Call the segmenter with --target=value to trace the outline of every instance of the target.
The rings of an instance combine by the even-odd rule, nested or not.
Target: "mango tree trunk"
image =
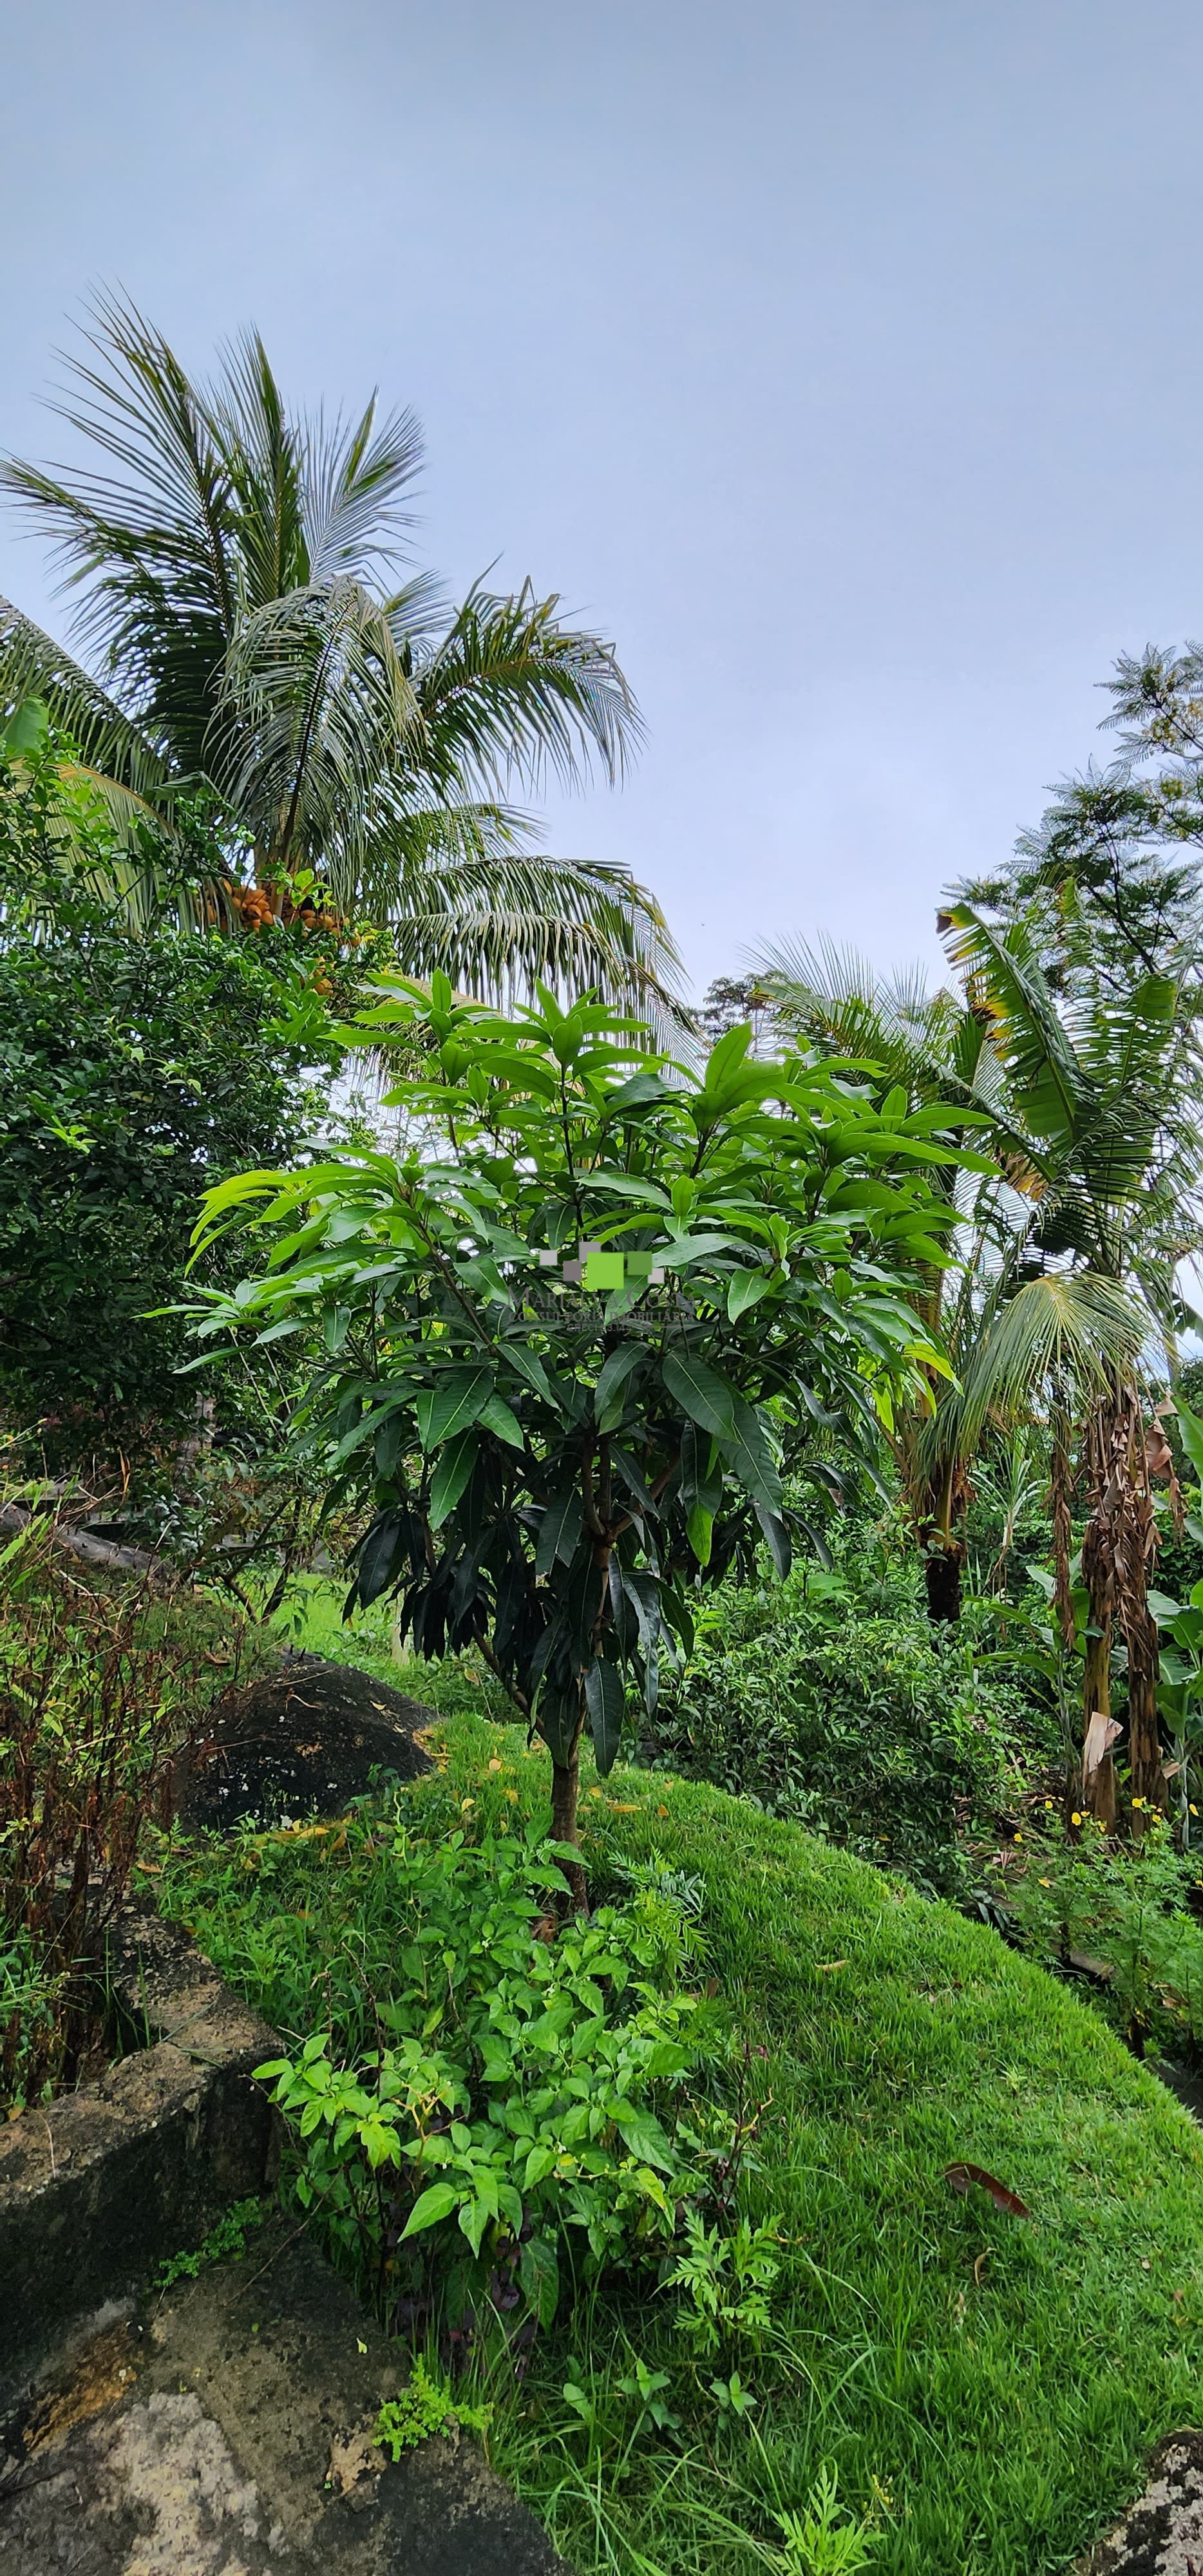
[[[578,1723],[564,1762],[553,1758],[552,1810],[552,1840],[579,1850],[578,1809],[579,1787],[579,1761],[582,1724]],[[560,1865],[569,1888],[572,1911],[584,1914],[588,1909],[587,1881],[583,1864],[580,1860],[563,1860]]]

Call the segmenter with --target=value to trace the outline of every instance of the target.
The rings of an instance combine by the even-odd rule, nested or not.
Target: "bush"
[[[301,1078],[316,1045],[300,965],[284,952],[278,960],[245,941],[155,927],[139,939],[88,921],[0,949],[0,1397],[13,1422],[43,1425],[46,1454],[56,1466],[101,1453],[141,1453],[194,1418],[198,1382],[177,1372],[190,1352],[183,1327],[168,1309],[179,1296],[201,1190],[233,1169],[298,1150],[325,1097]],[[228,1409],[232,1397],[206,1382]]]
[[[125,1895],[144,1821],[166,1808],[168,1759],[202,1679],[213,1689],[201,1639],[172,1637],[168,1604],[144,1590],[112,1595],[54,1581],[49,1530],[33,1522],[0,1555],[0,2109],[13,2109],[74,2081],[104,2029],[104,1936]]]
[[[958,1893],[962,1869],[955,1837],[1005,1795],[1010,1747],[1019,1706],[976,1672],[971,1651],[961,1640],[891,1618],[859,1616],[849,1603],[807,1605],[728,1652],[711,1651],[665,1696],[643,1747],[653,1761],[713,1782],[881,1864],[901,1868],[923,1890]]]
[[[343,1826],[302,1828],[174,1853],[158,1885],[160,1905],[187,1918],[221,1968],[244,1981],[250,1963],[258,1995],[295,2041],[289,2055],[259,2069],[292,2131],[292,2188],[330,2247],[396,2331],[431,2313],[457,2334],[499,2309],[549,2325],[566,2276],[585,2284],[616,2267],[668,2263],[683,2205],[700,2208],[700,2173],[714,2153],[731,2154],[731,2124],[685,2121],[685,2081],[715,2048],[712,2007],[682,1984],[693,1940],[680,1908],[654,1886],[560,1926],[550,1908],[565,1893],[554,1853],[538,1831],[489,1830],[477,1844],[457,1803],[434,1834],[411,1831],[404,1808],[368,1803]],[[722,2280],[723,2314],[739,2307],[742,2238],[706,2234],[701,2267]]]
[[[1177,1851],[1171,1826],[1158,1813],[1146,1811],[1141,1838],[1129,1847],[1110,1842],[1094,1819],[1079,1817],[1080,1841],[1071,1839],[1049,1801],[1045,1828],[1016,1834],[997,1876],[1021,1946],[1048,1967],[1072,1967],[1089,1980],[1084,1990],[1137,2053],[1197,2051],[1203,2042],[1203,1923],[1199,1918],[1203,1873],[1203,1858],[1197,1851]]]

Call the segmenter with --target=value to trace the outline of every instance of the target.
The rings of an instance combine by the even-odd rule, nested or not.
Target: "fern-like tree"
[[[9,460],[0,481],[58,550],[67,585],[78,593],[77,661],[9,604],[0,602],[0,720],[28,699],[44,704],[120,817],[169,819],[181,792],[211,796],[233,869],[262,890],[255,917],[267,919],[299,871],[314,870],[340,912],[391,924],[400,965],[499,997],[536,976],[663,1004],[674,986],[677,958],[659,906],[622,868],[542,855],[531,818],[512,798],[536,794],[546,778],[577,783],[595,766],[617,781],[641,738],[639,713],[610,643],[563,620],[557,598],[477,586],[454,608],[429,573],[406,571],[411,493],[423,445],[412,413],[380,414],[375,398],[354,418],[290,413],[257,334],[235,343],[208,385],[191,378],[166,340],[127,301],[99,300],[59,410],[91,457],[70,469]]]

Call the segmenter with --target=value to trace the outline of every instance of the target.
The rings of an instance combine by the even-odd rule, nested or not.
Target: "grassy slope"
[[[581,2576],[603,2568],[693,2576],[765,2566],[773,2505],[799,2506],[826,2460],[839,2465],[841,2495],[860,2508],[885,2491],[873,2568],[900,2576],[1053,2576],[1137,2488],[1142,2451],[1172,2425],[1199,2420],[1203,2388],[1203,2138],[1162,2088],[1052,1979],[949,1910],[900,1893],[886,1878],[713,1789],[619,1771],[585,1796],[590,1864],[601,1887],[622,1861],[653,1861],[704,1879],[706,1962],[751,2042],[755,2087],[770,2099],[749,2191],[756,2215],[780,2212],[785,2260],[772,2349],[733,2357],[759,2396],[754,2432],[720,2421],[707,2389],[715,2364],[693,2373],[655,2296],[599,2304],[541,2345],[522,2396],[500,2406],[494,2454],[545,2514]],[[506,1786],[536,1811],[547,1793],[546,1762],[461,1707],[445,1730],[451,1773],[479,1816],[503,1816]],[[635,2351],[671,2373],[681,2435],[631,2438],[631,2407],[613,2392]],[[980,2192],[957,2198],[943,2168],[963,2159],[997,2173],[1031,2208],[1030,2223],[1000,2215]],[[599,2410],[593,2434],[561,2397],[565,2378],[586,2385]]]

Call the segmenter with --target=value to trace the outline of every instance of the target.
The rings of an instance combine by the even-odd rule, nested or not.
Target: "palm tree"
[[[1023,1257],[1060,1296],[1089,1299],[1120,1328],[1114,1347],[1096,1343],[1097,1378],[1086,1412],[1083,1442],[1089,1509],[1081,1559],[1090,1612],[1084,1678],[1084,1792],[1092,1811],[1113,1828],[1117,1809],[1109,1696],[1112,1645],[1120,1639],[1127,1651],[1130,1778],[1136,1798],[1161,1803],[1163,1787],[1156,1709],[1159,1644],[1147,1597],[1156,1539],[1139,1375],[1141,1354],[1170,1340],[1182,1317],[1176,1275],[1180,1259],[1197,1243],[1203,1146],[1196,1120],[1198,1074],[1195,1003],[1185,973],[1145,973],[1117,992],[1113,975],[1092,980],[1083,972],[1059,1007],[1022,921],[1001,933],[968,903],[957,903],[944,918],[951,955],[991,1014],[991,1045],[1005,1076],[1014,1114],[1041,1179],[1024,1237]],[[977,1412],[1025,1359],[1021,1293],[1005,1309],[969,1381],[969,1413]],[[1063,1606],[1067,1598],[1068,1568],[1063,1544],[1058,1565]]]
[[[951,1267],[932,1265],[918,1275],[914,1297],[928,1337],[949,1354],[952,1378],[929,1371],[926,1408],[894,1419],[891,1438],[905,1496],[923,1550],[929,1612],[934,1621],[956,1621],[966,1552],[961,1523],[971,1492],[971,1463],[989,1429],[1005,1431],[1039,1412],[1049,1421],[1061,1487],[1067,1474],[1065,1417],[1101,1393],[1114,1369],[1132,1363],[1144,1337],[1143,1319],[1122,1287],[1093,1276],[1049,1270],[1031,1246],[1049,1183],[1000,1037],[999,1014],[980,973],[970,972],[963,992],[929,989],[921,971],[881,980],[861,957],[822,943],[781,943],[756,960],[784,1029],[864,1068],[911,1109],[945,1104],[964,1111],[963,1143],[984,1142],[990,1151],[978,1170],[950,1168],[944,1184],[957,1195],[961,1259]]]
[[[119,817],[137,809],[167,823],[183,789],[211,794],[235,875],[253,873],[265,918],[298,870],[313,871],[338,911],[390,923],[401,966],[421,974],[438,967],[492,999],[538,976],[673,1008],[678,959],[659,906],[623,868],[542,855],[531,818],[511,796],[536,794],[546,778],[578,783],[595,763],[616,782],[641,740],[640,716],[611,644],[562,622],[556,597],[495,593],[479,582],[455,610],[425,572],[399,580],[422,441],[412,413],[379,414],[375,397],[358,418],[290,415],[257,334],[233,345],[211,387],[192,381],[164,338],[119,297],[98,301],[60,413],[98,455],[93,467],[48,469],[15,460],[0,466],[0,481],[56,544],[68,588],[79,590],[78,662],[7,603],[0,602],[0,720],[26,700],[42,701]]]

